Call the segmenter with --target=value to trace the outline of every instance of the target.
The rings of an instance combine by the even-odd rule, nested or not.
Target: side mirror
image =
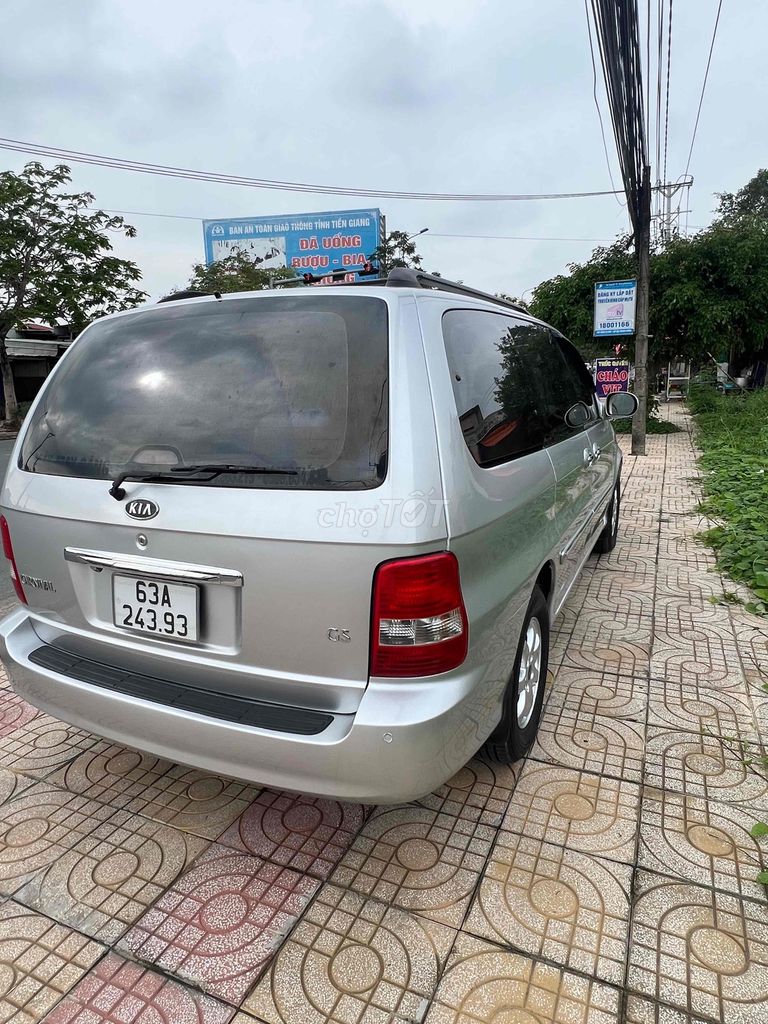
[[[580,401],[567,410],[564,417],[567,425],[572,428],[576,429],[584,426],[591,419],[591,412],[589,408],[585,403]]]
[[[638,400],[635,394],[628,392],[614,392],[607,396],[605,404],[606,419],[614,419],[632,417],[638,409]]]

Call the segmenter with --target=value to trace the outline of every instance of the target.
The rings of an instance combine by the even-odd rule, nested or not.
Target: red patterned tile
[[[219,839],[220,843],[321,878],[327,878],[335,865],[345,852],[365,821],[366,808],[362,805],[265,790]]]
[[[34,719],[39,713],[38,709],[29,704],[10,689],[0,692],[0,737],[4,737],[18,728],[22,727]]]
[[[37,1021],[76,985],[97,960],[103,955],[104,947],[63,926],[12,901],[5,901],[0,908],[0,1020],[5,1024],[30,1024]]]
[[[166,892],[119,944],[141,959],[192,982],[204,990],[236,1004],[241,1001],[263,967],[279,946],[320,884],[309,877],[219,845],[214,845]]]
[[[233,1009],[175,982],[122,959],[114,954],[109,954],[82,981],[44,1020],[44,1024],[227,1024],[233,1014]]]

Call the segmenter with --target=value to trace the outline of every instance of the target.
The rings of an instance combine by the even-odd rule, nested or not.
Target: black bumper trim
[[[29,660],[36,665],[49,670],[95,686],[169,707],[239,724],[267,730],[305,736],[316,735],[324,731],[334,720],[330,713],[261,702],[232,694],[209,691],[158,678],[136,673],[73,655],[49,645],[44,645],[29,653]]]

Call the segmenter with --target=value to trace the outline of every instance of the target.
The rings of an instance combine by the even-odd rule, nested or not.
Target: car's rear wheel
[[[525,616],[512,673],[504,695],[501,721],[485,744],[485,752],[493,759],[503,763],[511,763],[523,757],[533,743],[538,727],[543,703],[549,651],[549,611],[543,591],[536,585],[532,594]]]
[[[617,541],[620,516],[620,480],[617,480],[613,494],[606,513],[606,523],[593,549],[595,553],[607,553],[613,550]]]

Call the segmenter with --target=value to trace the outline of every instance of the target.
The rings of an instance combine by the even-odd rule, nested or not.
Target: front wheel
[[[608,553],[613,550],[617,542],[620,516],[620,503],[621,499],[620,488],[620,481],[617,480],[611,500],[606,513],[606,523],[593,549],[595,553]]]
[[[549,611],[543,591],[537,585],[533,591],[525,616],[512,673],[504,695],[501,721],[485,744],[485,751],[494,760],[509,764],[524,756],[532,744],[538,728],[543,702],[549,650]]]

